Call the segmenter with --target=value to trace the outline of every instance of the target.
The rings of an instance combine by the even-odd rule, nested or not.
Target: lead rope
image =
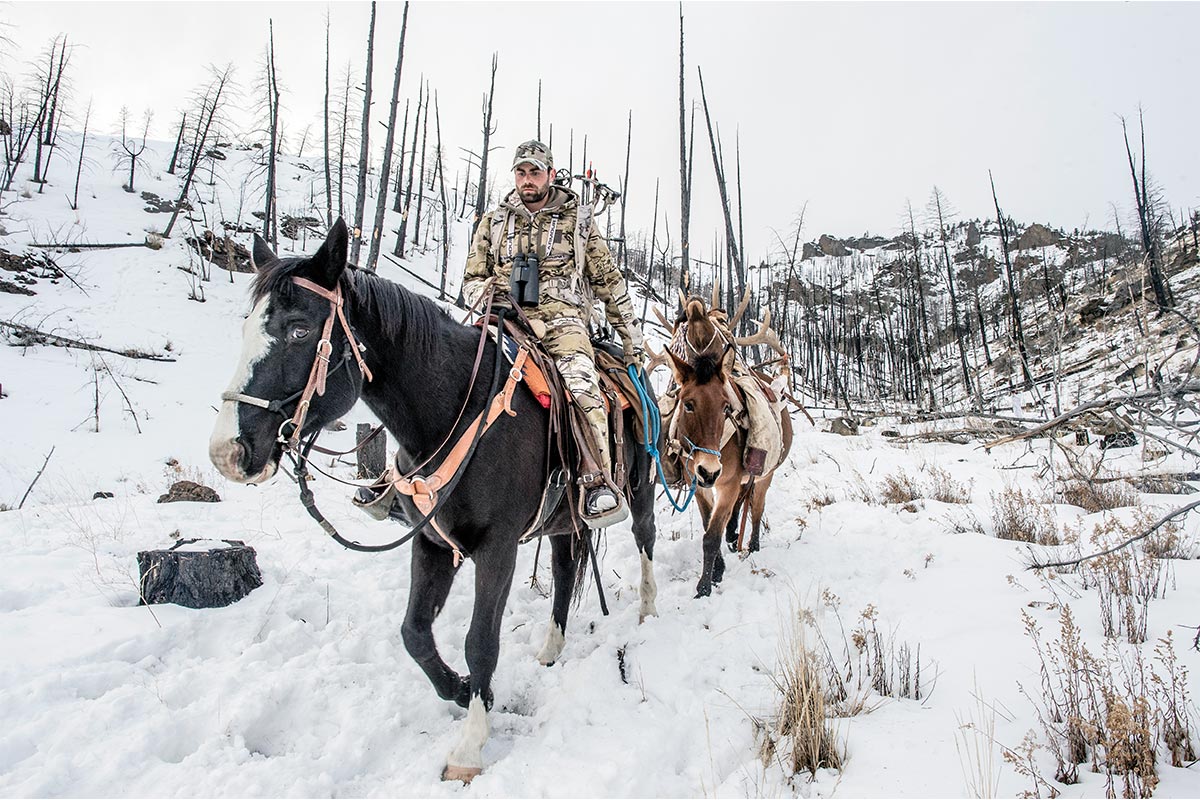
[[[627,371],[638,393],[644,419],[646,419],[644,447],[655,463],[658,476],[668,500],[676,512],[683,512],[690,504],[696,492],[697,478],[693,470],[687,498],[681,507],[677,501],[677,497],[673,497],[662,467],[660,454],[657,448],[657,443],[661,430],[661,413],[649,394],[640,377],[638,367],[629,364]],[[719,452],[706,448],[702,448],[687,440],[691,447],[688,458],[698,451],[720,456]]]

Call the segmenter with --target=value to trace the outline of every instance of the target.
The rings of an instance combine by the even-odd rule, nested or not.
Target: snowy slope
[[[465,712],[437,697],[399,638],[410,579],[405,552],[371,556],[343,551],[308,520],[285,479],[260,488],[226,484],[207,463],[207,441],[217,399],[234,366],[249,277],[214,269],[201,303],[189,299],[188,254],[178,234],[160,251],[129,249],[55,255],[78,283],[38,281],[35,298],[0,294],[0,317],[119,349],[131,347],[179,359],[165,363],[103,355],[112,376],[87,352],[45,347],[0,347],[0,420],[7,445],[0,456],[0,501],[14,507],[51,447],[54,453],[24,508],[0,515],[0,796],[723,796],[953,797],[967,792],[954,740],[978,695],[999,709],[995,739],[1013,747],[1037,721],[1018,684],[1037,689],[1037,657],[1022,628],[1022,609],[1054,633],[1059,603],[1067,599],[1097,652],[1102,638],[1095,592],[1067,590],[1024,572],[1026,546],[992,537],[991,496],[1014,484],[1038,493],[1046,443],[1004,445],[988,453],[971,445],[893,443],[884,431],[916,432],[889,419],[853,438],[819,432],[797,414],[798,439],[772,490],[763,551],[743,561],[731,559],[724,583],[705,601],[691,597],[701,563],[698,511],[675,514],[661,501],[656,559],[659,617],[637,624],[638,557],[626,525],[607,532],[602,579],[613,614],[604,618],[591,591],[573,613],[563,658],[549,669],[534,661],[550,614],[549,600],[530,583],[537,546],[523,547],[504,621],[484,774],[467,788],[437,779]],[[921,649],[923,700],[869,697],[869,713],[833,720],[848,761],[811,782],[758,761],[753,720],[773,713],[776,694],[771,675],[797,609],[810,609],[814,627],[840,653],[867,606],[875,606],[880,630]],[[256,548],[266,584],[230,608],[137,607],[135,553],[168,544],[172,535],[241,539]],[[52,234],[96,241],[137,241],[165,220],[118,187],[122,176],[96,173],[76,220],[57,186],[8,206],[0,246],[12,252]],[[1149,645],[1174,628],[1181,662],[1200,674],[1200,653],[1185,648],[1200,605],[1200,561],[1174,561],[1171,591],[1151,604]],[[937,467],[970,489],[967,504],[863,502],[889,476]],[[471,612],[473,566],[468,562],[434,630],[448,663],[464,670],[463,640]],[[348,537],[377,542],[401,529],[353,512],[342,488],[322,479],[315,488],[324,513]],[[220,504],[155,504],[177,477],[199,478],[222,494]],[[1200,789],[1195,771],[1162,766],[1158,797],[1194,797]],[[159,145],[139,187],[170,197],[175,183],[161,172],[167,146]],[[306,209],[312,173],[294,168],[282,209]],[[231,150],[221,208],[234,209],[245,160]],[[1057,787],[1065,797],[1103,797],[1103,780],[1084,770],[1081,784]],[[999,795],[1015,796],[1031,785],[1009,768],[999,770]],[[1060,523],[1094,524],[1102,515],[1057,505]],[[439,258],[433,250],[408,265],[431,277]],[[1140,450],[1109,457],[1129,469],[1142,467]],[[1144,496],[1151,508],[1172,508],[1178,498]],[[460,263],[466,228],[458,225],[452,263]],[[326,446],[352,445],[350,431],[329,435]],[[371,417],[361,406],[345,419],[350,429]],[[100,393],[99,433],[92,424],[95,385]],[[380,273],[407,283],[386,261]],[[545,553],[537,577],[549,586]]]

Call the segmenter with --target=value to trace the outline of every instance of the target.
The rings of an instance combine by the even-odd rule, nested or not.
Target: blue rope
[[[638,393],[645,425],[645,439],[644,446],[647,452],[654,460],[659,478],[667,498],[676,512],[684,512],[695,495],[697,479],[693,472],[687,498],[681,506],[671,492],[662,467],[660,454],[657,445],[661,430],[661,414],[656,403],[651,398],[640,377],[636,366],[628,365],[627,371]],[[689,440],[693,452],[698,451],[710,453],[720,456],[718,452],[709,449],[697,447]]]

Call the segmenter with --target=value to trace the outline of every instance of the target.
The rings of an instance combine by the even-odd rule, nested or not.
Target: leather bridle
[[[321,338],[318,342],[307,382],[303,389],[282,400],[268,400],[238,392],[227,391],[222,393],[222,400],[244,403],[278,413],[286,418],[280,426],[277,440],[286,452],[299,450],[299,439],[313,396],[323,396],[330,371],[330,359],[332,351],[331,337],[335,320],[339,321],[348,341],[348,347],[342,361],[334,368],[334,372],[346,364],[351,356],[356,360],[362,376],[369,382],[374,378],[363,357],[364,347],[358,343],[344,313],[344,302],[340,283],[332,290],[328,290],[309,280],[294,276],[290,279],[296,285],[314,293],[330,302],[330,310],[322,330]],[[288,417],[283,409],[295,400],[299,401],[292,416]]]

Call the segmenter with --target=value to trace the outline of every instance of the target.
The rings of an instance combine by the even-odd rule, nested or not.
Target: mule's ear
[[[733,342],[726,345],[719,363],[718,375],[723,379],[730,377],[734,368],[736,355]]]
[[[276,254],[272,251],[269,245],[259,234],[255,233],[252,246],[252,263],[256,270],[261,271],[263,268],[277,260]]]
[[[677,357],[668,347],[666,352],[670,359],[670,365],[674,379],[676,384],[681,386],[691,378],[694,374],[694,369],[685,361]]]
[[[316,271],[317,281],[328,289],[334,288],[346,267],[348,254],[348,229],[343,219],[339,218],[331,228],[324,242],[312,258],[312,264]]]

